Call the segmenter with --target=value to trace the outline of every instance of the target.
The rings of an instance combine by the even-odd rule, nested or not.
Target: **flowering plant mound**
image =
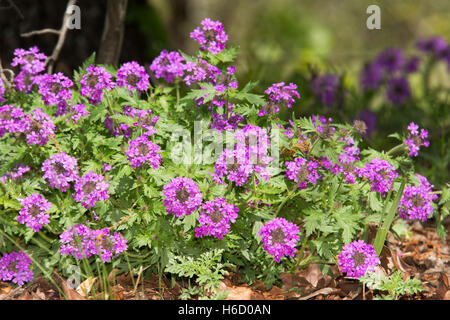
[[[287,121],[280,116],[302,103],[302,83],[280,82],[269,85],[256,94],[256,82],[238,83],[233,63],[238,49],[227,45],[228,36],[221,22],[206,19],[189,36],[199,44],[199,50],[194,56],[165,50],[155,59],[148,70],[134,60],[117,67],[95,64],[95,54],[70,76],[61,73],[45,74],[45,55],[35,47],[16,50],[12,65],[20,70],[13,82],[0,84],[0,210],[0,240],[1,257],[0,276],[21,286],[35,275],[55,268],[70,277],[69,265],[81,264],[95,270],[100,264],[123,271],[137,269],[145,263],[152,272],[167,272],[185,276],[198,275],[198,281],[210,289],[216,288],[227,267],[238,266],[246,282],[263,280],[270,284],[278,279],[281,272],[318,261],[337,264],[346,276],[358,278],[373,270],[391,224],[395,219],[424,220],[434,217],[440,222],[443,217],[437,208],[448,200],[448,189],[444,189],[439,205],[437,192],[425,177],[415,172],[413,162],[434,139],[414,122],[392,137],[400,140],[399,145],[385,152],[368,146],[366,132],[372,123],[359,119],[350,124],[322,115],[293,116]],[[406,99],[408,90],[400,91],[406,84],[389,74],[413,72],[414,63],[407,64],[396,50],[386,52],[365,68],[362,80],[365,89],[375,87],[386,77],[387,97],[394,102]],[[315,78],[313,88],[319,102],[332,105],[337,96],[338,78],[328,75]],[[373,245],[365,242],[369,223],[379,223],[380,230]],[[16,257],[18,243],[22,244],[33,263],[22,253]],[[150,85],[150,71],[159,82]]]

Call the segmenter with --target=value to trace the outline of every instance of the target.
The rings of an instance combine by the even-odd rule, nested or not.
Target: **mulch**
[[[400,239],[389,234],[386,244],[381,254],[381,271],[389,274],[394,270],[400,270],[403,274],[405,279],[409,277],[419,279],[422,283],[423,290],[418,294],[401,296],[400,300],[450,300],[450,238],[443,242],[437,234],[432,220],[425,223],[414,222],[409,225],[407,236]],[[251,285],[242,283],[238,274],[231,273],[221,283],[219,289],[228,291],[227,300],[371,300],[377,292],[365,288],[356,280],[344,277],[335,265],[330,265],[329,269],[333,276],[321,272],[319,265],[313,264],[294,273],[281,273],[282,284],[267,290],[263,282],[257,281]],[[147,279],[137,278],[131,279],[130,275],[121,274],[114,277],[114,286],[108,290],[109,295],[100,292],[99,281],[92,281],[83,285],[87,288],[92,284],[87,298],[82,290],[77,291],[69,287],[66,282],[60,276],[56,276],[55,280],[63,291],[66,297],[72,300],[101,299],[132,300],[168,300],[179,299],[182,289],[188,286],[187,280],[173,283],[168,279],[159,279],[157,275],[151,277]],[[42,277],[38,277],[29,285],[22,287],[17,287],[8,282],[0,282],[0,300],[57,300],[64,299],[63,295],[50,283]],[[450,219],[446,219],[443,224],[447,229],[447,235],[450,228]]]

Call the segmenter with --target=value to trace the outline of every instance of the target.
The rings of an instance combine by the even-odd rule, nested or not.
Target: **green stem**
[[[386,155],[390,155],[396,153],[394,152],[402,151],[406,150],[406,147],[404,143],[400,144],[394,147],[387,152]]]
[[[387,232],[389,231],[392,224],[394,220],[397,209],[401,199],[406,182],[406,177],[402,182],[399,189],[386,217],[382,226],[378,231],[375,238],[374,243],[374,248],[378,255],[380,255],[385,242],[387,236]],[[389,205],[387,201],[386,206]]]
[[[297,184],[294,184],[293,188],[290,190],[288,190],[288,194],[287,196],[279,206],[277,209],[276,214],[275,212],[275,216],[276,218],[281,209],[285,204],[291,197],[291,195],[295,192],[293,191],[297,188]]]

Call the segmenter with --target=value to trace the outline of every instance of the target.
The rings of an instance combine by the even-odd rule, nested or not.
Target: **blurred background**
[[[407,52],[415,50],[415,43],[422,36],[440,35],[450,39],[450,1],[446,0],[407,0],[386,2],[371,0],[348,0],[342,1],[320,0],[311,1],[289,0],[129,0],[126,16],[124,41],[120,61],[136,60],[142,63],[150,62],[164,49],[173,50],[180,49],[192,55],[198,48],[195,42],[189,38],[189,33],[206,17],[222,21],[229,36],[229,44],[240,46],[237,64],[238,77],[264,79],[268,82],[286,80],[296,71],[304,71],[309,62],[321,68],[338,71],[355,72],[360,69],[363,62],[374,57],[380,50],[392,46],[402,48]],[[57,40],[57,35],[37,35],[30,38],[20,38],[21,33],[47,28],[60,29],[66,4],[64,0],[12,0],[17,9],[10,6],[9,1],[0,0],[0,55],[4,63],[11,61],[15,47],[26,48],[36,45],[49,56]],[[80,65],[92,52],[97,51],[102,33],[107,0],[78,0],[77,4],[81,10],[81,29],[69,32],[59,59],[59,68],[71,70]],[[368,30],[366,26],[367,6],[377,3],[381,9],[381,30]]]
[[[421,75],[413,73],[409,78],[412,96],[421,97],[397,107],[386,101],[384,94],[367,96],[360,93],[359,76],[365,63],[376,58],[381,51],[389,47],[402,49],[405,56],[419,55],[416,45],[418,40],[424,37],[440,36],[450,42],[450,0],[406,0],[398,1],[352,0],[339,1],[323,0],[308,1],[303,0],[128,0],[125,22],[124,38],[119,63],[134,60],[148,66],[163,49],[178,50],[194,55],[199,46],[188,35],[206,17],[221,21],[229,38],[227,45],[239,46],[236,67],[237,77],[241,85],[251,80],[258,80],[259,84],[254,91],[261,94],[273,83],[284,81],[297,83],[301,97],[293,109],[296,115],[327,114],[338,120],[352,121],[361,117],[361,112],[372,113],[375,123],[373,132],[367,136],[366,142],[374,147],[388,149],[397,143],[386,138],[388,134],[403,130],[412,120],[429,130],[433,146],[422,153],[418,165],[422,174],[433,175],[433,183],[440,185],[448,182],[450,157],[449,135],[450,117],[449,106],[450,68],[439,62],[433,69],[432,82],[439,85],[440,91],[431,99],[426,100]],[[57,40],[57,35],[38,35],[27,38],[20,37],[21,33],[47,28],[60,28],[67,1],[57,0],[0,0],[0,56],[4,66],[12,61],[14,49],[38,46],[45,54],[50,55]],[[77,4],[81,10],[81,30],[70,30],[56,65],[56,71],[61,71],[68,75],[93,53],[98,51],[103,31],[107,0],[78,0]],[[331,73],[339,76],[340,87],[346,88],[346,102],[332,108],[316,103],[310,83],[316,74]],[[369,30],[366,26],[367,6],[377,4],[381,9],[381,30]]]

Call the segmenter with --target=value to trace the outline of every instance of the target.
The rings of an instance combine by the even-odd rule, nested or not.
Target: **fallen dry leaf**
[[[96,281],[97,277],[90,277],[81,283],[76,290],[77,293],[84,297],[87,297],[89,294],[95,281]]]
[[[299,300],[306,300],[310,299],[319,295],[324,295],[335,294],[339,292],[340,290],[336,288],[327,287],[318,290],[306,296],[299,298]]]

